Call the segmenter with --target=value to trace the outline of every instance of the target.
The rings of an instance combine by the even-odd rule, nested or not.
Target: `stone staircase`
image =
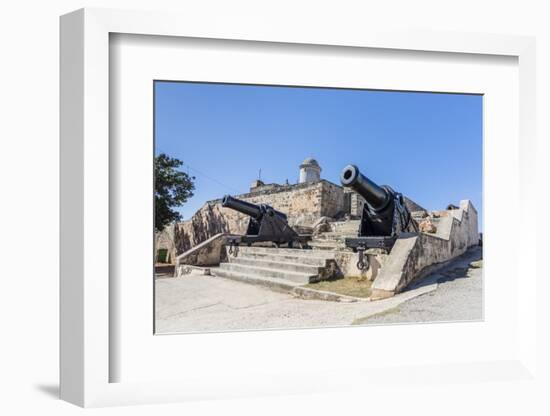
[[[219,267],[210,268],[211,273],[216,276],[265,286],[277,290],[290,291],[296,287],[323,280],[333,278],[338,271],[335,260],[336,251],[344,248],[344,241],[346,237],[356,236],[360,222],[358,219],[350,221],[332,222],[331,227],[332,231],[323,233],[315,237],[308,243],[312,249],[304,249],[276,248],[252,246],[240,246],[236,256],[228,254],[228,261],[220,263]]]
[[[336,265],[334,259],[335,252],[306,249],[273,248],[263,247],[251,247],[243,246],[238,248],[237,256],[228,255],[228,262],[221,263],[219,267],[211,268],[211,273],[216,276],[244,282],[257,284],[269,287],[273,289],[290,290],[295,287],[331,278],[336,271]]]
[[[333,231],[323,233],[317,236],[315,236],[309,244],[314,250],[329,250],[331,251],[345,248],[344,241],[346,237],[357,236],[360,220],[353,220],[349,221],[332,222],[331,226]]]

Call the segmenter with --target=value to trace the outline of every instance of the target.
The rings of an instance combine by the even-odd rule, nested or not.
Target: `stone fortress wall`
[[[267,204],[286,214],[290,225],[298,232],[311,232],[311,228],[320,218],[328,217],[332,220],[359,219],[365,202],[363,198],[353,191],[320,178],[321,169],[314,159],[308,158],[300,166],[300,182],[296,184],[265,184],[259,180],[252,182],[250,192],[234,196],[239,199],[256,204]],[[248,216],[231,209],[221,207],[221,198],[207,202],[188,220],[170,226],[156,236],[156,249],[167,249],[171,264],[175,261],[176,257],[218,234],[245,234],[249,220]],[[425,209],[408,198],[404,197],[405,204],[414,217],[420,221],[429,214]],[[466,216],[475,210],[471,208],[455,211],[441,211],[437,216],[455,215]],[[474,221],[466,221],[471,228],[467,234],[477,239],[477,214]],[[437,233],[442,233],[452,222],[433,220],[438,222]],[[431,217],[428,222],[432,222]]]
[[[335,218],[342,217],[350,212],[350,199],[351,193],[345,192],[342,187],[322,179],[317,181],[301,183],[291,185],[263,184],[251,188],[251,192],[234,197],[256,204],[267,204],[286,214],[290,225],[298,229],[302,227],[311,227],[320,217],[328,217]],[[221,199],[206,202],[189,220],[168,227],[161,233],[157,233],[156,244],[156,249],[167,249],[173,262],[176,256],[219,233],[244,234],[249,221],[247,216],[236,211],[221,206]]]
[[[286,214],[290,225],[295,228],[298,232],[305,227],[311,227],[321,217],[339,218],[350,214],[350,207],[352,194],[340,186],[320,178],[321,168],[316,160],[308,157],[300,166],[300,179],[298,184],[265,184],[259,180],[252,182],[249,193],[232,196],[256,204],[267,204]],[[248,217],[231,209],[222,208],[220,199],[208,201],[188,220],[168,226],[161,233],[157,233],[155,244],[156,250],[167,249],[169,254],[169,259],[173,262],[178,255],[192,248],[219,233],[244,234],[248,223]]]
[[[301,171],[311,166],[312,172],[301,172],[299,184],[265,184],[258,180],[254,181],[248,193],[234,196],[239,199],[256,204],[266,204],[286,214],[290,225],[299,233],[310,234],[312,238],[309,244],[317,256],[332,252],[331,266],[318,273],[315,278],[328,278],[338,276],[355,277],[359,280],[367,279],[372,281],[371,300],[387,298],[401,291],[415,279],[434,271],[479,242],[477,212],[469,200],[460,201],[460,206],[449,205],[446,210],[429,212],[408,198],[403,196],[405,204],[418,224],[419,232],[401,234],[389,253],[376,249],[366,250],[368,268],[357,269],[359,253],[345,249],[343,237],[356,235],[365,202],[363,198],[353,191],[320,178],[320,168],[314,159],[306,159],[301,166]],[[254,258],[241,263],[229,257],[224,248],[228,234],[245,234],[249,217],[234,210],[222,207],[222,199],[217,199],[205,203],[189,220],[173,225],[157,235],[156,249],[168,249],[170,261],[176,264],[176,276],[186,273],[185,269],[194,266],[213,266],[217,268],[216,275],[242,279],[244,275],[249,278],[266,279],[255,275],[268,273],[279,278],[290,276],[293,280],[300,274],[299,270],[288,271],[289,264],[282,264],[275,257],[254,267],[258,260]],[[308,283],[311,277],[300,276]]]

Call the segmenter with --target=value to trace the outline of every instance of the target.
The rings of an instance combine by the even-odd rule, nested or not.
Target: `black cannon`
[[[282,244],[286,244],[291,248],[294,242],[301,242],[301,238],[289,225],[285,214],[265,204],[256,205],[227,195],[223,197],[222,204],[223,207],[230,208],[247,215],[250,217],[246,233],[244,236],[233,236],[228,239],[230,246],[230,254],[233,250],[233,247],[242,243],[249,245],[258,242],[273,242],[278,246]]]
[[[404,232],[414,232],[418,231],[417,225],[404,203],[403,196],[388,186],[380,186],[361,174],[356,165],[347,165],[341,173],[341,182],[344,187],[349,187],[363,197],[366,202],[363,208],[360,226],[358,232],[358,237],[345,239],[345,245],[359,253],[359,260],[357,266],[361,271],[365,267],[364,251],[370,248],[379,248],[390,251],[399,235]]]

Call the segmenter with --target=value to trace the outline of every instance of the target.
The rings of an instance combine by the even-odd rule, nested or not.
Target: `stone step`
[[[324,251],[334,250],[340,248],[344,248],[344,242],[342,241],[328,240],[324,241],[314,240],[309,243],[309,244],[313,249],[315,251],[323,250]]]
[[[334,230],[329,233],[334,233],[334,235],[357,235],[359,230],[358,226],[353,228],[348,229],[344,229]]]
[[[338,240],[343,239],[347,237],[350,237],[357,236],[357,232],[352,233],[332,232],[325,232],[327,233],[322,233],[314,237],[313,239],[331,239]]]
[[[302,284],[283,279],[275,278],[259,275],[230,270],[216,267],[217,268],[211,268],[211,273],[215,276],[229,279],[245,283],[253,284],[277,291],[288,292],[292,291],[296,287],[300,286]]]
[[[294,272],[305,273],[309,275],[318,275],[323,267],[325,267],[326,260],[322,265],[313,265],[301,263],[280,261],[280,259],[276,259],[272,257],[257,258],[247,257],[230,257],[228,261],[232,264],[236,264],[256,267],[268,269],[284,270]]]
[[[342,221],[334,222],[331,224],[333,231],[346,231],[357,232],[358,229],[360,225],[360,220],[352,220],[348,221]]]
[[[344,236],[340,237],[329,236],[323,235],[319,235],[314,237],[313,237],[311,241],[316,242],[323,242],[330,241],[337,242],[342,240],[345,238]]]
[[[234,263],[221,263],[218,270],[234,272],[236,274],[242,274],[256,276],[260,276],[266,278],[272,278],[285,280],[300,284],[306,284],[317,280],[318,276],[317,273],[313,274],[309,273],[299,272],[254,266]]]
[[[359,230],[359,225],[348,228],[344,228],[333,230],[332,231],[333,233],[344,234],[357,234]]]
[[[354,221],[342,222],[335,222],[331,223],[332,228],[335,230],[344,229],[350,229],[357,228],[360,224],[360,220],[352,220]]]
[[[311,250],[305,249],[276,248],[267,247],[244,246],[238,246],[238,256],[242,255],[257,254],[282,255],[288,255],[296,258],[309,257],[321,257],[316,253]],[[332,258],[330,254],[324,255],[323,253],[322,257],[328,258]]]
[[[307,254],[280,253],[276,252],[271,253],[257,252],[251,252],[239,251],[237,257],[231,256],[228,257],[230,262],[235,258],[257,259],[262,260],[271,259],[278,262],[297,263],[322,267],[326,265],[327,260],[334,258],[334,253],[317,253],[317,251],[311,250],[307,250]]]

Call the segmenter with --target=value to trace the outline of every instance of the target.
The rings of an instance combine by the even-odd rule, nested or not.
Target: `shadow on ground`
[[[55,399],[59,399],[59,385],[57,384],[38,384],[40,385],[35,385],[36,390],[40,391],[41,392],[45,395],[50,397],[51,398]]]

